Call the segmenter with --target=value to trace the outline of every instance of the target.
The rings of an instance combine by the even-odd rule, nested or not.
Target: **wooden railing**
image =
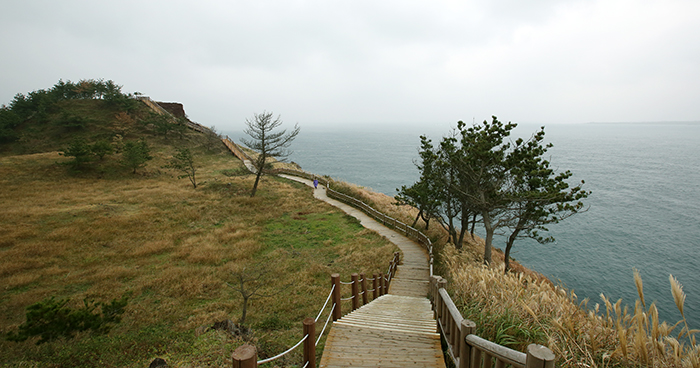
[[[396,273],[397,268],[400,263],[400,253],[395,251],[394,257],[390,263],[387,272],[383,274],[375,273],[372,278],[367,278],[363,272],[362,274],[352,273],[350,282],[341,282],[339,274],[331,274],[332,289],[334,290],[333,299],[334,310],[333,321],[339,320],[342,316],[341,305],[341,301],[351,301],[351,310],[353,311],[373,300],[388,293],[390,284]],[[341,285],[351,285],[351,296],[343,299],[340,292]],[[372,281],[372,289],[367,289],[367,281]],[[369,298],[369,292],[372,292],[372,299]]]
[[[320,341],[330,321],[336,321],[342,317],[342,302],[350,302],[352,311],[388,293],[389,286],[396,273],[397,268],[400,262],[400,253],[396,251],[386,273],[375,273],[372,278],[367,278],[364,273],[359,274],[353,273],[349,282],[340,281],[340,274],[331,274],[331,288],[328,296],[315,319],[311,317],[302,320],[302,331],[303,337],[293,346],[287,350],[273,357],[261,360],[257,359],[257,351],[255,347],[247,344],[239,347],[232,354],[233,367],[253,367],[274,361],[290,353],[303,344],[303,359],[302,363],[304,368],[316,368],[316,347]],[[316,325],[326,309],[330,310],[321,331],[316,338]],[[350,296],[343,299],[341,290],[344,285],[350,286]],[[368,289],[368,281],[372,281],[372,288]],[[370,299],[370,292],[373,297]]]
[[[286,169],[269,170],[269,174],[284,174],[301,177],[311,180],[314,178],[327,187],[326,191],[328,196],[357,208],[386,225],[402,232],[407,236],[414,239],[425,247],[428,252],[430,260],[430,295],[439,330],[447,342],[449,356],[458,368],[500,368],[509,366],[517,368],[553,368],[555,357],[551,350],[543,345],[531,344],[527,347],[527,353],[519,352],[484,339],[474,334],[476,327],[475,323],[463,317],[445,289],[447,281],[441,277],[433,274],[433,248],[432,243],[428,237],[420,231],[378,211],[360,200],[335,191],[331,189],[327,180],[323,177],[302,171]],[[354,295],[353,303],[357,302],[358,297]]]
[[[221,139],[226,146],[234,155],[235,156],[242,161],[248,160],[252,162],[254,160],[244,151],[227,136],[226,137]]]
[[[328,187],[327,192],[328,196],[355,207],[384,224],[397,230],[423,244],[429,254],[430,260],[431,292],[434,313],[438,322],[438,327],[448,344],[448,354],[458,368],[483,368],[512,366],[517,368],[554,367],[554,354],[545,346],[534,344],[529,345],[526,353],[519,352],[484,339],[474,334],[476,327],[475,323],[462,317],[458,309],[445,289],[446,280],[433,274],[433,258],[432,243],[428,237],[420,231],[378,211],[360,200],[335,191]],[[309,173],[285,169],[277,172],[306,178],[319,177]]]
[[[284,174],[300,177],[310,180],[318,179],[319,183],[327,187],[329,186],[329,181],[324,177],[313,174],[305,171],[288,169],[284,168],[277,168],[279,169],[267,170],[264,172],[275,175]]]
[[[440,329],[448,346],[447,353],[458,368],[502,367],[511,366],[517,368],[553,368],[555,357],[551,350],[543,345],[531,344],[527,346],[527,354],[500,345],[484,339],[474,334],[476,330],[476,325],[473,321],[463,318],[461,314],[449,295],[445,288],[447,281],[439,276],[432,276],[430,282],[430,291],[433,302],[433,310]]]
[[[433,273],[433,249],[431,240],[418,230],[398,220],[378,211],[365,203],[357,199],[338,192],[328,188],[326,193],[329,197],[343,202],[359,209],[383,224],[401,232],[410,238],[412,238],[417,241],[425,247],[429,254],[430,274],[432,277]]]

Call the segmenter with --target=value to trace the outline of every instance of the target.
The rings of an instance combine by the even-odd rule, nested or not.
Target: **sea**
[[[632,272],[637,268],[643,280],[645,303],[656,302],[661,319],[673,324],[683,319],[672,297],[669,275],[673,275],[682,285],[686,296],[684,314],[691,328],[700,328],[700,180],[700,123],[670,123],[602,123],[545,125],[546,141],[553,144],[546,156],[557,171],[571,170],[571,184],[585,180],[584,188],[593,193],[585,201],[588,210],[549,227],[549,232],[557,241],[545,245],[525,239],[516,242],[512,252],[514,259],[573,291],[581,302],[586,298],[590,309],[598,302],[604,311],[601,293],[614,302],[619,299],[632,308],[638,296]],[[307,171],[353,183],[392,196],[403,185],[412,185],[419,177],[416,165],[421,135],[426,135],[436,143],[457,124],[391,125],[377,124],[305,127],[301,124],[301,132],[292,145],[293,154],[288,158]],[[538,125],[519,124],[510,138],[528,138],[539,129]],[[241,131],[223,131],[238,143],[244,135]],[[504,249],[505,237],[494,239],[494,247]]]

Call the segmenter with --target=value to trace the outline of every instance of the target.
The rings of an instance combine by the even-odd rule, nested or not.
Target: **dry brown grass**
[[[333,208],[312,198],[311,192],[305,186],[265,176],[257,197],[246,197],[254,178],[250,176],[226,177],[222,170],[242,167],[240,162],[226,154],[199,156],[203,162],[197,178],[202,185],[196,190],[186,181],[174,178],[175,174],[159,169],[174,149],[163,146],[155,146],[155,159],[136,175],[124,174],[101,179],[95,174],[71,176],[55,162],[66,160],[55,152],[0,158],[0,250],[0,334],[5,334],[23,322],[26,307],[47,297],[69,298],[75,306],[85,298],[107,301],[127,293],[132,295],[123,322],[112,334],[130,342],[145,328],[159,325],[180,335],[193,346],[179,346],[177,340],[167,344],[171,349],[148,347],[148,342],[138,341],[134,361],[122,365],[146,366],[150,350],[157,351],[183,366],[198,366],[198,362],[217,361],[211,354],[243,342],[230,340],[223,342],[208,335],[194,336],[194,328],[226,318],[236,321],[240,312],[240,296],[225,283],[233,281],[232,272],[241,267],[264,267],[270,270],[269,291],[278,296],[250,301],[248,320],[253,327],[276,315],[283,320],[281,329],[259,329],[255,337],[264,355],[274,354],[301,335],[300,322],[304,317],[315,316],[328,291],[330,273],[372,272],[383,268],[396,248],[378,235],[367,232]],[[324,241],[322,250],[293,245],[275,250],[266,245],[266,227],[286,214],[320,214],[344,225],[337,230],[344,238]],[[0,360],[27,365],[45,351],[28,341],[20,344],[0,341]],[[69,346],[52,343],[58,350]],[[296,216],[295,221],[304,222],[304,216]],[[76,341],[87,343],[86,337]]]

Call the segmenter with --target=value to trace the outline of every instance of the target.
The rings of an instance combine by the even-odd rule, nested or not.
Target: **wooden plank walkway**
[[[314,192],[314,196],[331,204],[359,219],[363,226],[377,232],[399,247],[403,255],[403,259],[389,288],[389,293],[363,306],[334,322],[327,338],[319,367],[445,367],[441,344],[430,302],[427,298],[429,287],[429,264],[427,251],[406,236],[384,226],[357,209],[341,202],[328,198],[323,187],[319,186]],[[289,179],[312,185],[311,181],[293,176],[280,175]]]
[[[403,296],[387,294],[345,316],[334,323],[327,338],[319,367],[445,367],[439,335],[436,331],[436,325],[430,305],[430,301],[424,297]]]

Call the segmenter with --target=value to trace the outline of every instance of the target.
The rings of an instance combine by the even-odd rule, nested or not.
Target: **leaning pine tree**
[[[553,236],[544,236],[543,232],[548,232],[547,224],[554,224],[573,215],[586,210],[582,201],[589,196],[590,192],[582,189],[584,181],[572,187],[565,181],[573,175],[569,170],[557,174],[544,157],[548,149],[552,147],[551,143],[543,144],[545,134],[543,126],[540,131],[533,135],[529,140],[517,139],[512,150],[506,159],[509,170],[509,185],[506,191],[510,205],[508,209],[507,236],[505,252],[505,273],[510,269],[510,254],[515,240],[520,237],[532,238],[540,243],[549,243],[554,241]]]
[[[274,118],[272,113],[264,112],[261,114],[254,114],[253,119],[246,119],[247,128],[243,131],[252,138],[250,139],[241,139],[242,143],[248,147],[258,152],[258,156],[254,163],[256,171],[256,179],[251,193],[251,197],[255,196],[259,181],[268,158],[275,158],[282,161],[292,153],[288,148],[294,139],[300,132],[300,128],[296,124],[293,130],[288,133],[284,130],[272,132],[282,124],[280,117]]]
[[[541,243],[553,242],[553,237],[542,235],[548,230],[546,226],[560,221],[585,210],[582,200],[591,193],[582,189],[583,182],[572,187],[566,182],[573,175],[569,170],[558,174],[544,157],[551,144],[544,144],[544,128],[527,140],[518,139],[514,142],[507,140],[517,124],[500,122],[494,115],[491,122],[486,121],[470,126],[459,120],[456,131],[441,140],[439,147],[434,147],[428,138],[421,136],[421,163],[418,167],[421,173],[421,179],[427,186],[426,196],[437,203],[436,217],[449,233],[451,239],[457,248],[461,248],[466,227],[479,216],[485,232],[484,263],[492,264],[492,244],[496,232],[507,235],[505,256],[508,271],[510,252],[517,238],[529,237]],[[406,187],[400,194],[418,204],[415,191]]]

